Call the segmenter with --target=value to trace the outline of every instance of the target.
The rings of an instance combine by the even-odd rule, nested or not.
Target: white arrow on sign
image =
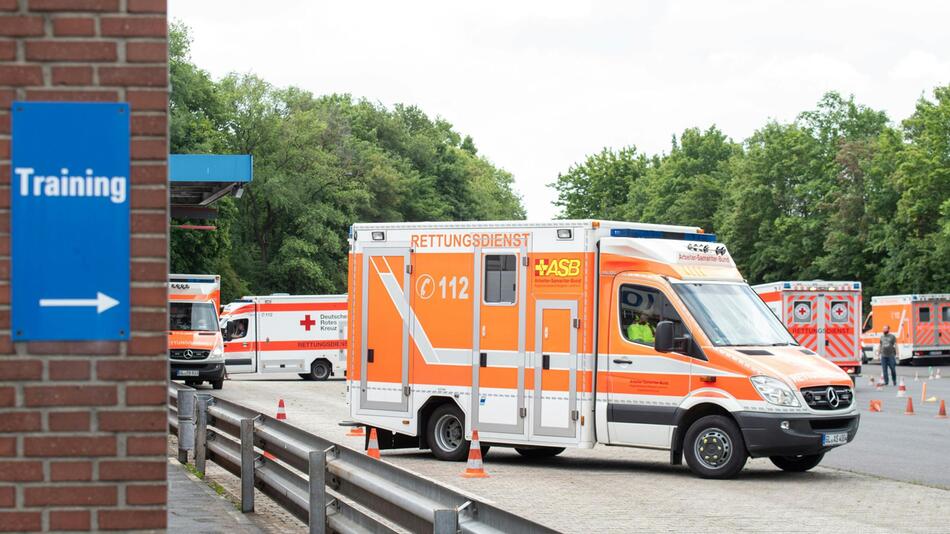
[[[119,302],[111,297],[98,291],[95,299],[40,299],[38,304],[42,307],[95,307],[100,314],[105,311],[119,304]]]

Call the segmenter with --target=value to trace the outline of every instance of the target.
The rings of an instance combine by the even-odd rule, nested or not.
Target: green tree
[[[624,217],[628,195],[632,187],[636,187],[646,173],[648,161],[644,155],[638,152],[635,146],[628,146],[615,151],[607,148],[596,154],[587,156],[584,162],[570,167],[566,173],[559,174],[555,182],[548,185],[557,191],[558,199],[553,203],[561,208],[560,217],[570,219],[596,218],[601,219],[620,219]]]

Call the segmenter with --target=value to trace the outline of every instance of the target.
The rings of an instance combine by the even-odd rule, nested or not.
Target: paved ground
[[[167,531],[181,533],[258,534],[265,532],[246,516],[242,515],[228,499],[219,495],[204,482],[186,471],[176,460],[169,459],[168,471],[169,505]]]
[[[919,404],[920,382],[913,383],[914,370],[926,376],[926,368],[901,368],[919,415],[911,417],[902,415],[906,399],[895,399],[896,391],[875,392],[864,379],[858,381],[858,398],[864,408],[862,426],[855,443],[829,454],[823,466],[802,475],[782,473],[764,459],[750,461],[739,480],[709,481],[696,479],[683,467],[669,467],[668,453],[601,446],[591,450],[569,450],[555,459],[529,463],[509,449],[493,449],[486,458],[489,479],[473,480],[460,478],[464,464],[439,462],[423,451],[384,451],[384,459],[490,500],[505,508],[565,532],[706,531],[713,524],[718,531],[762,531],[769,530],[796,531],[926,532],[946,531],[950,508],[950,481],[946,447],[950,442],[950,420],[935,420],[936,404]],[[337,423],[347,417],[344,395],[345,382],[306,382],[290,375],[277,378],[245,378],[228,381],[218,395],[273,415],[280,397],[287,404],[288,422],[353,448],[362,448],[362,439],[346,437]],[[928,392],[950,396],[950,368],[944,367],[945,380],[928,381]],[[886,414],[869,414],[866,405],[871,398],[883,398]],[[887,513],[879,513],[882,499],[887,502]]]

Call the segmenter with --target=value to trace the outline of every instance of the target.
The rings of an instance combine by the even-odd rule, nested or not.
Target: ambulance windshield
[[[688,283],[677,283],[673,286],[696,320],[714,345],[721,346],[765,346],[798,345],[794,339],[756,293],[748,286],[744,284]]]
[[[215,314],[215,309],[213,303],[207,302],[170,302],[169,313],[169,327],[171,330],[184,331],[212,331],[217,330],[218,326]]]

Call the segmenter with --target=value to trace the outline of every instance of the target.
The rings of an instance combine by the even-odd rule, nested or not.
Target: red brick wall
[[[167,28],[165,0],[0,0],[0,530],[74,530],[164,528],[166,521],[164,390],[167,378],[166,347],[167,199]],[[28,100],[128,101],[132,109],[132,189],[131,340],[127,343],[10,343],[10,102],[15,99]]]

